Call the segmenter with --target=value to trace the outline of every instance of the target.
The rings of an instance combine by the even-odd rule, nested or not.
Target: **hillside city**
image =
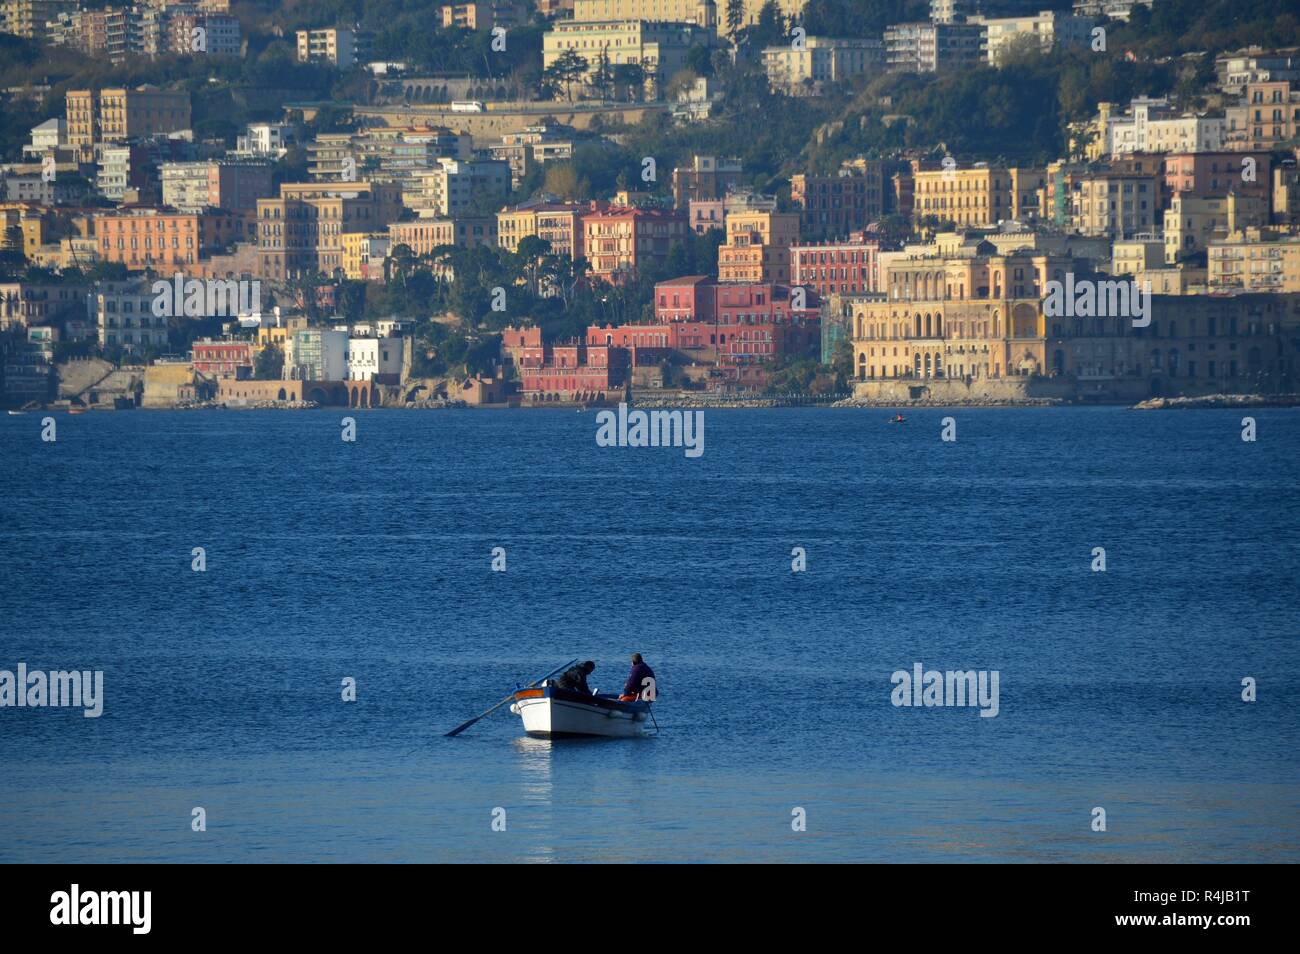
[[[0,402],[10,408],[590,406],[635,398],[671,402],[1042,403],[1295,393],[1300,337],[1300,19],[1273,4],[1208,0],[529,0],[522,2],[149,0],[128,6],[70,0],[0,0]]]

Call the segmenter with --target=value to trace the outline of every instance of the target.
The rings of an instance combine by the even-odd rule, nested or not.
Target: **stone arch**
[[[282,401],[286,401],[287,397],[285,388],[281,387],[278,392],[277,400]]]

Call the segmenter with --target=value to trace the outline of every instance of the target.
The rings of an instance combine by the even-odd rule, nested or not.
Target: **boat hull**
[[[541,688],[517,690],[510,710],[520,715],[526,735],[546,738],[585,737],[633,737],[645,734],[649,717],[649,705],[644,702],[623,702],[607,697],[590,697],[547,686]]]

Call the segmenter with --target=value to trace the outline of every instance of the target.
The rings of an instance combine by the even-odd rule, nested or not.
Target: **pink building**
[[[633,207],[613,207],[591,211],[582,217],[584,237],[583,248],[593,276],[614,283],[630,275],[636,275],[645,267],[664,264],[673,244],[686,241],[687,235],[687,216],[681,212],[658,209],[644,209]]]
[[[201,339],[193,342],[191,353],[191,364],[194,370],[213,377],[244,380],[252,377],[254,361],[253,344],[247,341],[216,341],[208,339]]]
[[[796,245],[791,248],[791,284],[815,291],[818,296],[824,298],[832,294],[859,294],[877,291],[879,282],[878,265],[879,242],[867,238],[860,232],[851,236],[849,242],[808,245]]]

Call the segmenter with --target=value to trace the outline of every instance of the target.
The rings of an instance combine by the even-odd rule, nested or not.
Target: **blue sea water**
[[[871,409],[707,410],[704,456],[689,460],[680,449],[598,448],[594,414],[570,411],[356,411],[357,442],[340,440],[340,411],[144,412],[58,416],[57,442],[41,442],[40,413],[0,419],[0,669],[103,669],[104,715],[90,720],[74,709],[0,708],[0,861],[1300,861],[1300,607],[1300,412],[1257,409],[1258,441],[1241,441],[1241,411],[1155,412],[1081,409],[911,410],[903,427]],[[528,738],[505,707],[455,740],[441,733],[573,656],[596,660],[595,686],[619,689],[637,649],[659,673],[658,737],[552,743]],[[982,719],[975,708],[894,707],[892,672],[924,667],[1000,672],[999,715]],[[940,441],[942,417],[957,419],[957,442]],[[1258,702],[1242,702],[1242,678],[1257,679]],[[506,548],[507,572],[491,572],[492,548]],[[191,548],[206,548],[207,571],[191,571]],[[792,548],[805,548],[807,571],[791,572]],[[341,701],[343,678],[356,678],[357,702]],[[1107,572],[1091,571],[1094,547],[1106,548]],[[191,831],[193,808],[206,809],[207,831]],[[1091,830],[1096,807],[1106,809],[1106,832]],[[792,830],[794,809],[804,809],[807,831]],[[492,830],[495,808],[505,809],[506,831]]]

